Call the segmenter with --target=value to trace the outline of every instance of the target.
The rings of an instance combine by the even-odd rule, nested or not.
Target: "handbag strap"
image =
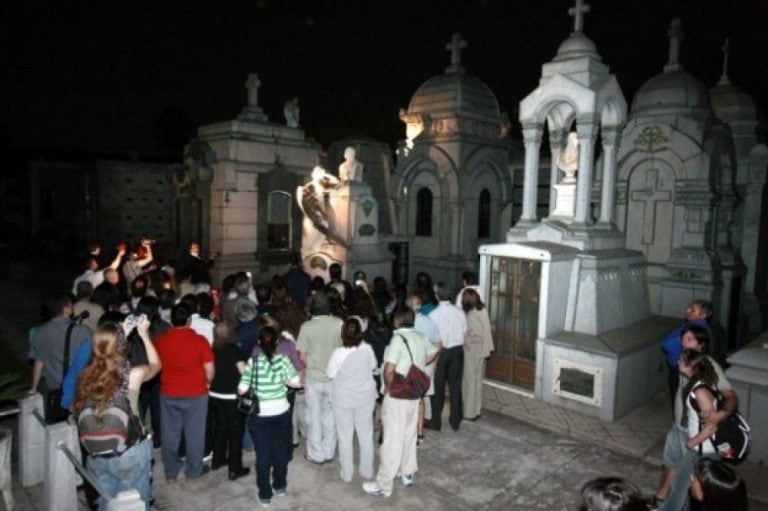
[[[62,369],[62,380],[66,376],[70,361],[70,353],[71,339],[72,331],[76,323],[70,322],[67,329],[65,339],[63,358]]]
[[[257,357],[251,357],[252,364],[251,371],[251,376],[249,384],[249,391],[252,395],[256,395],[258,380],[256,377],[257,367]]]
[[[399,337],[402,339],[405,346],[409,354],[411,361],[412,366],[414,363],[412,353],[409,346],[407,341],[404,336],[403,336],[400,334],[398,334],[398,338]]]

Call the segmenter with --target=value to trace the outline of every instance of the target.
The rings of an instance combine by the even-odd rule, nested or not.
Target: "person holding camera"
[[[123,274],[127,286],[130,286],[134,279],[141,275],[145,272],[149,270],[153,260],[152,246],[155,241],[144,236],[135,250],[130,253],[129,258],[122,267]]]

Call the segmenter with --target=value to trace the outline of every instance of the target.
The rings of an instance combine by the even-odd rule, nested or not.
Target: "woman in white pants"
[[[462,307],[466,314],[467,329],[465,334],[463,376],[462,386],[463,414],[465,420],[476,420],[482,414],[482,383],[485,372],[486,360],[494,349],[488,313],[478,293],[473,288],[466,288],[462,296]]]
[[[372,346],[362,341],[363,331],[361,321],[355,317],[351,317],[343,322],[341,335],[344,345],[336,349],[330,357],[327,369],[327,376],[333,380],[331,394],[331,400],[337,429],[340,475],[342,481],[351,482],[354,470],[353,457],[353,436],[357,434],[360,452],[359,472],[364,479],[373,478],[374,445],[373,440],[373,412],[377,395],[373,373],[377,365]]]

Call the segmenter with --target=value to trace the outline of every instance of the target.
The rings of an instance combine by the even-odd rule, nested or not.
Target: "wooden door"
[[[541,263],[537,261],[495,256],[491,258],[489,312],[494,340],[495,350],[488,361],[486,377],[530,389],[534,389],[536,346],[538,324]]]

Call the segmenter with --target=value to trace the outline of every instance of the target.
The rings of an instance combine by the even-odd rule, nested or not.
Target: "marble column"
[[[594,142],[597,130],[595,124],[591,122],[585,123],[577,122],[577,130],[579,142],[579,162],[577,183],[575,213],[573,225],[581,227],[587,226],[591,224],[590,211],[590,205],[594,156]]]
[[[451,222],[451,238],[450,255],[460,255],[461,251],[461,243],[463,219],[463,208],[461,202],[452,202],[449,204],[451,215],[450,214]]]
[[[554,185],[558,183],[560,170],[557,165],[557,161],[561,154],[563,149],[563,143],[565,139],[564,133],[560,130],[549,130],[549,141],[551,156],[550,183],[549,204],[549,214],[551,215],[556,207],[557,194]]]
[[[617,167],[616,169],[617,146],[618,136],[619,132],[618,128],[602,128],[601,136],[603,151],[603,165],[602,188],[599,223],[609,228],[613,222],[616,192],[615,189]]]
[[[538,125],[529,125],[523,127],[523,132],[525,151],[524,184],[523,187],[523,205],[520,223],[531,224],[537,222],[537,216],[536,212],[537,208],[538,181],[540,152],[540,148],[543,129]]]

